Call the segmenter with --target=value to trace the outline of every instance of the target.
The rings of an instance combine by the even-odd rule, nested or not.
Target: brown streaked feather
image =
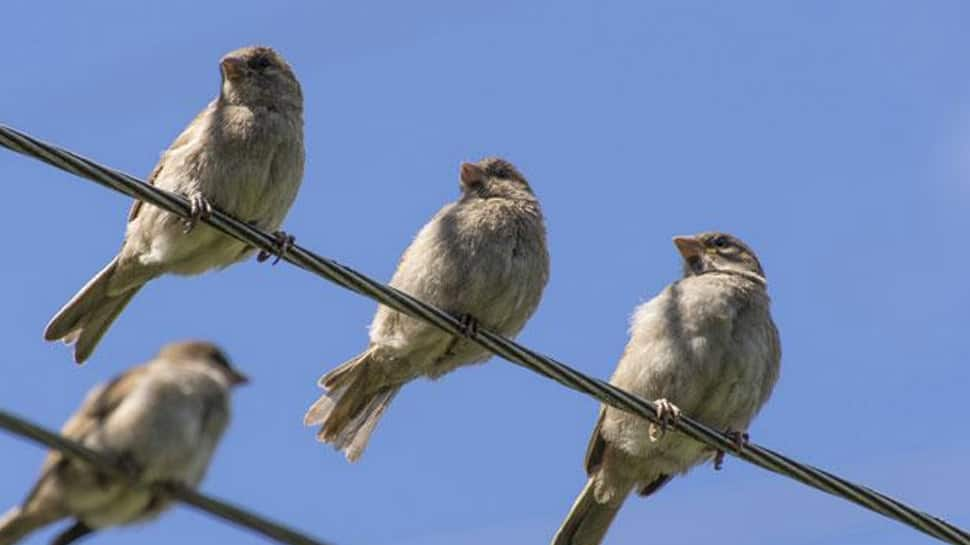
[[[113,412],[144,377],[148,370],[144,364],[133,368],[115,378],[103,387],[91,392],[76,416],[82,416],[92,420],[96,423],[100,423]],[[69,421],[68,425],[65,425],[64,434],[75,439],[82,439],[83,436],[74,436],[68,426],[72,423]]]
[[[166,155],[172,150],[176,149],[188,143],[192,129],[194,129],[197,121],[209,112],[210,107],[206,107],[198,114],[188,126],[176,139],[166,152],[162,156],[150,174],[146,181],[147,185],[155,185],[156,180],[163,170]],[[144,201],[136,199],[133,203],[128,216],[129,223],[136,218]]]
[[[155,181],[163,169],[164,160],[160,160],[154,168],[146,181],[147,185],[155,185]],[[133,203],[129,212],[127,221],[130,223],[136,218],[141,208],[144,201],[136,199]]]
[[[115,410],[143,377],[148,370],[144,365],[133,368],[117,377],[105,385],[100,386],[92,390],[85,399],[78,411],[66,422],[61,431],[64,436],[77,441],[82,441]]]
[[[71,416],[61,429],[61,434],[70,439],[81,442],[108,416],[119,406],[125,397],[146,372],[145,365],[134,368],[117,377],[108,383],[93,388],[88,394],[78,410]],[[41,469],[41,476],[33,489],[28,493],[25,505],[32,500],[43,484],[47,476],[68,462],[69,458],[60,450],[51,450],[45,459]]]

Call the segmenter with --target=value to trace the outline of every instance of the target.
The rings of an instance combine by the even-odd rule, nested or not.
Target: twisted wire
[[[309,537],[287,527],[228,503],[202,494],[180,483],[169,482],[145,483],[138,481],[137,477],[119,468],[115,460],[101,453],[92,450],[70,439],[41,427],[13,414],[0,410],[0,428],[62,452],[71,457],[87,463],[106,475],[116,479],[127,481],[131,487],[143,486],[151,488],[158,494],[177,499],[181,502],[221,518],[231,523],[245,527],[277,541],[290,545],[327,545],[327,543]]]
[[[853,483],[834,474],[797,461],[752,442],[737,451],[734,439],[683,415],[674,424],[675,429],[713,448],[724,451],[753,464],[841,498],[904,524],[946,543],[970,545],[970,533],[947,522],[867,487]],[[132,176],[98,164],[79,155],[44,142],[4,125],[0,125],[0,145],[184,217],[188,217],[189,205],[187,198],[151,186]],[[513,363],[551,379],[566,387],[593,397],[609,405],[657,422],[658,408],[651,402],[617,388],[599,379],[588,376],[552,358],[538,353],[483,328],[468,334],[470,340]],[[441,310],[370,278],[346,266],[294,244],[283,256],[283,260],[410,316],[424,320],[453,335],[466,335],[457,318]],[[276,253],[275,238],[214,208],[210,217],[202,220],[223,232],[257,248]]]

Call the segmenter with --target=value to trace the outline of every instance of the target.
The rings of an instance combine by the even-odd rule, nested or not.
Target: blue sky
[[[738,234],[757,250],[766,268],[784,348],[782,379],[751,431],[753,440],[900,498],[970,528],[966,388],[970,380],[967,328],[970,213],[970,72],[966,68],[970,6],[955,1],[682,2],[493,2],[315,3],[238,1],[232,6],[196,2],[12,4],[4,8],[0,121],[142,177],[172,140],[218,90],[217,58],[236,47],[260,42],[278,48],[294,66],[306,94],[307,171],[303,189],[285,224],[301,244],[386,281],[401,251],[430,215],[457,195],[458,163],[494,154],[510,158],[528,176],[545,207],[552,255],[552,277],[539,310],[519,339],[596,377],[609,377],[625,342],[628,315],[680,273],[670,236],[715,228]],[[374,304],[287,265],[241,264],[217,274],[158,280],[137,296],[85,367],[74,367],[67,348],[40,339],[46,320],[116,252],[124,227],[127,199],[13,153],[0,152],[0,167],[9,198],[0,226],[7,235],[0,293],[3,349],[0,406],[58,428],[91,386],[151,357],[165,342],[197,336],[218,341],[254,380],[235,397],[235,419],[201,488],[339,544],[547,543],[583,483],[582,457],[598,405],[497,358],[434,383],[413,383],[397,398],[360,463],[352,467],[300,424],[304,409],[317,397],[316,378],[363,348]],[[906,527],[739,461],[730,459],[722,473],[701,467],[649,500],[630,500],[616,522],[607,542],[687,544],[725,538],[736,544],[904,544],[932,542]],[[262,539],[178,507],[154,524],[105,532],[92,543],[263,543]],[[34,478],[44,453],[31,444],[0,434],[0,510],[20,500]],[[29,542],[46,544],[49,531]]]

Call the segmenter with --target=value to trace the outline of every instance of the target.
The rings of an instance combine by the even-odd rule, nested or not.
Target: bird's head
[[[249,378],[233,367],[225,353],[212,343],[205,341],[184,341],[169,344],[162,348],[157,356],[172,365],[183,366],[203,365],[221,379],[227,387],[233,387],[249,383]]]
[[[492,198],[525,199],[534,200],[535,198],[530,186],[522,174],[508,161],[498,158],[485,158],[475,163],[465,162],[460,166],[460,185],[464,198],[472,199],[476,198],[485,199]]]
[[[222,98],[231,104],[258,105],[270,107],[285,107],[302,111],[303,98],[300,85],[292,69],[279,53],[268,46],[247,46],[225,54],[220,61],[222,77]]]
[[[690,236],[676,236],[673,240],[683,259],[685,276],[698,275],[713,272],[723,272],[740,274],[763,284],[765,280],[765,274],[755,253],[749,246],[739,239],[729,234],[717,232],[706,232]]]

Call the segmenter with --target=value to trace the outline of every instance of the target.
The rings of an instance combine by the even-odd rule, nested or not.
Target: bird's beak
[[[704,249],[702,243],[694,237],[690,236],[677,236],[672,239],[673,241],[685,261],[689,261],[691,259],[696,259],[702,256]]]
[[[220,62],[221,69],[226,79],[230,80],[234,80],[238,78],[243,74],[245,62],[238,57],[230,56],[225,56]]]
[[[477,165],[472,163],[465,162],[461,164],[460,171],[460,177],[462,186],[468,188],[483,184],[485,177],[485,173],[483,169]]]
[[[234,369],[229,369],[228,374],[229,380],[231,385],[236,386],[244,385],[249,383],[250,379],[245,375],[238,371]]]

